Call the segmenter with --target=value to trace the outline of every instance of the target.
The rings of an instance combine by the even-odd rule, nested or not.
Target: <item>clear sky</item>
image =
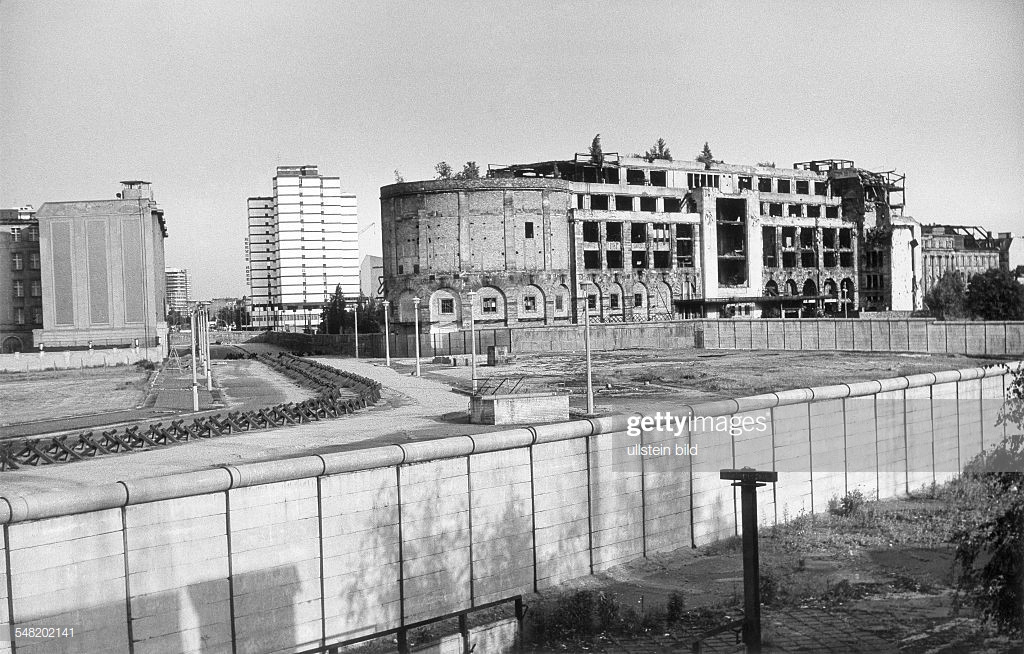
[[[149,179],[168,222],[167,264],[192,269],[198,298],[245,294],[243,245],[247,196],[270,195],[276,165],[315,164],[358,195],[363,253],[380,253],[379,187],[393,182],[396,168],[408,180],[432,178],[435,162],[497,164],[569,157],[600,131],[605,151],[640,152],[663,136],[677,159],[692,159],[707,140],[717,158],[744,165],[771,159],[781,166],[816,158],[846,158],[872,170],[896,169],[907,174],[907,213],[924,222],[974,223],[995,231],[1024,231],[1024,3],[979,0],[916,2],[513,2],[232,2],[0,0],[0,206],[112,197],[123,179]]]

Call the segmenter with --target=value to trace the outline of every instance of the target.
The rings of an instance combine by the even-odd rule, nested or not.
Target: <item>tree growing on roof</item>
[[[473,179],[480,179],[480,172],[478,164],[474,161],[467,161],[462,171],[454,175],[454,179],[464,180]]]
[[[600,166],[604,164],[604,157],[600,135],[598,132],[595,136],[589,149],[590,158],[592,162]]]
[[[669,148],[664,138],[658,138],[654,145],[641,155],[635,155],[642,158],[643,158],[652,163],[656,160],[663,160],[672,161],[673,159]]]
[[[446,161],[441,161],[435,165],[436,179],[443,180],[452,179],[453,173],[452,167]]]
[[[723,162],[715,159],[709,146],[708,142],[705,142],[703,149],[696,157],[696,161],[705,165],[705,169],[709,169],[714,164]]]

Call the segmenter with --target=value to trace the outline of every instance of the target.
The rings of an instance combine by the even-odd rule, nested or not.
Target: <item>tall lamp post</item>
[[[355,303],[353,307],[355,344],[355,357],[358,361],[359,357],[359,341],[358,318],[358,305],[359,299],[357,298]]]
[[[588,282],[581,282],[581,288],[583,291],[584,313],[585,322],[584,337],[586,364],[586,392],[587,412],[588,416],[594,414],[594,403],[592,379],[592,366],[590,336],[589,294],[587,293],[586,286]]]
[[[471,343],[471,380],[473,393],[476,394],[478,389],[478,384],[476,367],[477,363],[476,359],[477,357],[475,331],[475,304],[477,295],[477,291],[469,291],[467,295],[470,301],[469,314],[470,333]]]
[[[388,315],[390,303],[387,299],[383,301],[384,317],[384,338],[386,358],[386,366],[390,368],[390,346],[389,342],[390,338],[389,321]]]
[[[419,307],[421,299],[418,296],[413,298],[414,311],[415,331],[414,337],[415,337],[416,376],[421,377],[420,358],[420,343],[419,320]]]
[[[194,307],[190,314],[190,323],[191,331],[190,335],[191,357],[192,387],[193,410],[198,412],[198,391],[197,368],[197,361],[196,357],[197,353],[198,323],[196,310]]]

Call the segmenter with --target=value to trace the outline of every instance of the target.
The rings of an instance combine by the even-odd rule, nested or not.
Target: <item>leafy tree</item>
[[[967,309],[979,318],[986,320],[1024,320],[1024,286],[1015,280],[1009,272],[994,268],[983,273],[974,275],[970,281],[967,290]]]
[[[589,149],[590,158],[592,162],[598,165],[603,165],[604,161],[604,156],[599,132],[595,136]]]
[[[663,160],[672,161],[671,153],[666,141],[662,138],[658,138],[654,145],[646,151],[643,155],[638,155],[641,157],[652,163],[656,160]]]
[[[480,172],[479,167],[475,161],[467,161],[461,172],[454,175],[454,179],[466,180],[471,179],[480,179]]]
[[[324,307],[322,311],[322,318],[321,329],[324,333],[331,334],[340,334],[346,319],[346,299],[339,286],[337,286],[328,303]]]
[[[960,320],[968,317],[966,299],[965,287],[959,274],[952,270],[947,270],[930,291],[925,295],[924,302],[934,317],[940,320]]]
[[[170,327],[180,327],[188,322],[188,318],[176,309],[172,309],[167,313],[166,321]]]
[[[995,447],[977,456],[966,467],[962,476],[953,485],[953,499],[963,526],[953,534],[952,540],[956,547],[955,559],[961,572],[956,593],[957,606],[965,600],[980,609],[983,617],[989,620],[1002,632],[1012,637],[1024,634],[1024,558],[1021,554],[1024,537],[1024,432],[1024,369],[1019,366],[1013,373],[1006,400],[1000,412],[997,426],[1005,424],[1008,435]],[[1010,425],[1016,426],[1017,433],[1012,433]]]
[[[453,179],[453,169],[447,162],[441,161],[435,165],[436,179],[443,180]]]
[[[400,170],[395,169],[394,171],[394,175],[395,183],[403,183],[405,182],[404,178],[399,171]]]
[[[715,159],[709,146],[708,142],[705,142],[703,149],[696,157],[696,161],[704,164],[706,169],[710,169],[711,166],[716,163],[723,163],[720,161]]]
[[[771,168],[775,168],[776,166],[775,162],[773,161],[763,161],[757,163],[757,166],[762,167]]]

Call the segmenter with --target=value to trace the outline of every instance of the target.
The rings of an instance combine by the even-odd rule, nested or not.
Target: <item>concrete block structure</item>
[[[414,322],[412,297],[420,297],[420,324],[433,333],[468,327],[469,291],[477,291],[474,320],[492,326],[558,325],[581,322],[586,301],[593,321],[612,323],[703,317],[852,315],[861,306],[864,238],[874,229],[880,234],[877,249],[888,248],[885,308],[912,310],[920,307],[920,226],[902,215],[902,176],[856,169],[852,161],[835,159],[809,161],[786,168],[659,160],[604,154],[600,161],[579,153],[574,159],[492,167],[483,179],[419,181],[381,187],[382,235],[386,296],[397,308],[397,324]]]
[[[34,331],[35,343],[50,347],[126,346],[148,348],[166,344],[164,240],[167,234],[163,211],[154,200],[150,182],[125,180],[116,199],[44,203],[38,211],[43,295],[43,328]]]
[[[251,319],[253,326],[289,331],[315,331],[321,320],[322,308],[337,288],[354,300],[360,294],[357,205],[355,195],[342,192],[340,178],[321,176],[316,165],[277,167],[273,196],[248,198],[248,238],[246,242],[247,273],[252,301]]]
[[[42,286],[38,220],[32,206],[10,209],[0,209],[0,355],[26,351],[34,346],[31,330],[42,327]]]

